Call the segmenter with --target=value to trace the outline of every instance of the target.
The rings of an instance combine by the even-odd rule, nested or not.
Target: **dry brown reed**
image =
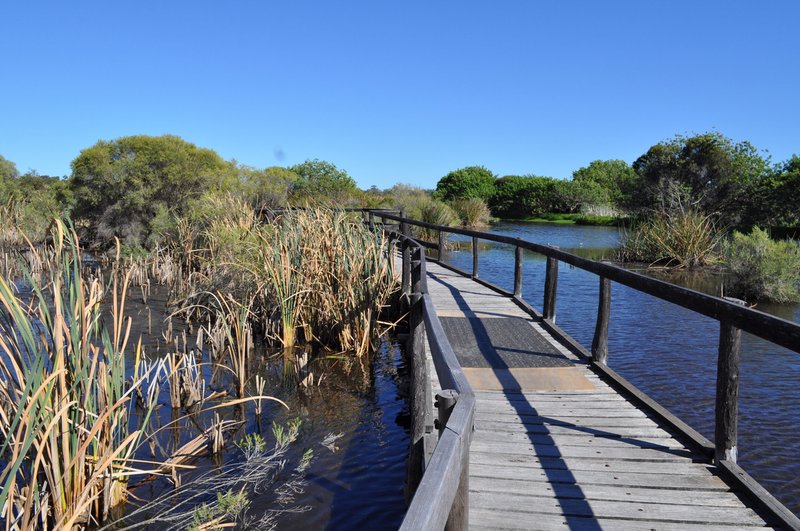
[[[126,385],[124,353],[131,321],[124,318],[125,295],[129,277],[113,278],[110,333],[103,325],[98,305],[104,295],[97,281],[86,283],[81,274],[81,251],[75,231],[62,221],[54,223],[52,250],[62,267],[50,270],[48,282],[44,285],[27,272],[33,295],[29,304],[20,299],[4,277],[0,277],[0,302],[5,310],[0,321],[0,425],[3,441],[0,453],[7,465],[0,477],[0,505],[7,526],[27,529],[35,527],[69,528],[94,524],[108,518],[110,509],[126,501],[128,478],[143,471],[137,469],[134,456],[152,411],[142,412],[140,428],[130,429],[129,418],[135,388],[143,385],[144,377]]]

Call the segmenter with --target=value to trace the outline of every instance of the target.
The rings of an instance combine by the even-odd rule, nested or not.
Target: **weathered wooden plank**
[[[745,524],[760,525],[764,522],[755,512],[748,508],[716,507],[704,506],[699,511],[697,507],[654,503],[626,502],[595,500],[553,499],[508,493],[484,492],[469,492],[475,510],[496,507],[500,504],[514,506],[522,518],[527,513],[536,514],[540,513],[601,518],[613,518],[646,519],[650,521],[667,521],[677,523]]]
[[[638,411],[625,401],[613,400],[597,400],[589,401],[584,405],[582,401],[572,400],[538,400],[533,398],[529,400],[500,401],[502,400],[482,400],[479,407],[488,411],[500,408],[514,410],[527,410],[544,411],[548,410],[555,411],[567,411],[578,412],[583,411],[585,415],[591,415],[596,411],[602,410],[629,411]]]
[[[690,451],[681,449],[660,449],[589,447],[571,446],[535,445],[529,441],[525,442],[488,441],[475,438],[472,443],[472,448],[477,451],[493,451],[513,454],[557,457],[562,456],[608,458],[634,460],[659,460],[669,462],[695,457]]]
[[[531,457],[500,453],[471,451],[471,459],[473,463],[501,467],[516,467],[553,470],[588,471],[597,471],[605,473],[626,472],[646,473],[666,475],[685,475],[713,477],[712,465],[687,461],[672,463],[666,468],[661,461],[634,461],[573,457]]]
[[[610,473],[606,471],[584,470],[567,470],[550,468],[546,469],[530,467],[507,467],[503,465],[491,465],[474,462],[470,463],[471,477],[482,477],[516,479],[528,481],[541,481],[555,483],[567,483],[630,486],[658,488],[709,490],[729,490],[729,486],[719,478],[713,475],[691,475],[663,474],[659,472],[638,472],[616,471]],[[660,468],[666,468],[662,463]]]
[[[567,529],[571,531],[596,531],[603,529],[618,531],[638,531],[647,530],[670,531],[728,531],[765,529],[760,526],[724,525],[659,522],[644,519],[634,520],[603,518],[592,518],[556,515],[539,514],[533,515],[523,515],[515,511],[506,509],[490,508],[492,509],[474,509],[470,514],[470,529],[483,530],[504,530],[547,531],[559,529]]]
[[[478,411],[475,418],[479,421],[489,420],[504,423],[521,424],[525,426],[534,425],[548,425],[563,426],[567,427],[572,426],[603,429],[609,427],[634,427],[638,426],[655,427],[659,426],[652,419],[644,417],[629,418],[621,417],[574,417],[562,420],[548,416],[525,416],[527,415],[488,413]]]
[[[507,404],[487,402],[483,402],[478,405],[479,412],[484,413],[489,413],[501,415],[506,414],[514,414],[521,417],[542,416],[547,416],[551,414],[556,414],[561,418],[591,418],[614,417],[637,418],[647,418],[647,415],[643,412],[634,408],[626,407],[603,409],[599,408],[588,410],[582,410],[578,407],[553,405],[543,403],[535,407],[529,406],[514,407]]]
[[[574,434],[577,429],[573,426],[567,427],[563,426],[538,424],[530,425],[524,425],[520,423],[499,423],[488,419],[476,421],[477,430],[496,434],[495,437],[504,437],[509,433],[568,435]],[[650,427],[640,426],[642,427],[608,427],[601,429],[594,427],[585,429],[600,433],[607,437],[632,438],[640,437],[651,438],[672,438],[670,434],[662,429],[654,426]]]
[[[492,441],[500,438],[507,443],[531,443],[537,447],[541,445],[551,445],[560,447],[567,446],[576,446],[620,448],[685,449],[680,443],[669,437],[661,438],[625,438],[584,433],[565,433],[556,434],[552,433],[540,434],[513,432],[506,432],[499,438],[496,433],[482,429],[478,429],[473,436],[473,441]]]
[[[573,392],[567,393],[529,393],[493,391],[475,391],[476,398],[482,402],[487,401],[515,402],[520,401],[551,401],[567,403],[584,403],[588,401],[593,403],[598,401],[607,402],[619,402],[628,403],[624,398],[617,394],[612,392],[605,393],[589,392],[577,395]]]
[[[586,484],[556,484],[518,480],[478,477],[474,477],[470,483],[470,492],[488,492],[509,493],[530,496],[552,498],[565,498],[610,501],[618,501],[704,506],[735,507],[742,508],[746,506],[734,493],[717,491],[684,490]]]

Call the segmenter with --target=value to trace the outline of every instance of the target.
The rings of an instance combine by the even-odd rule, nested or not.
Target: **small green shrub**
[[[800,301],[800,243],[787,240],[777,241],[770,239],[766,231],[755,227],[749,235],[735,232],[725,246],[725,254],[727,266],[731,274],[728,291],[732,295],[753,301],[769,301],[783,303]]]

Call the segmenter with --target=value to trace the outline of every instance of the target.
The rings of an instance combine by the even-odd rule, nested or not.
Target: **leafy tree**
[[[599,186],[605,192],[606,198],[599,194],[595,197],[597,204],[609,204],[623,209],[630,203],[630,198],[636,178],[636,174],[632,167],[624,161],[618,160],[594,160],[587,167],[583,167],[573,172],[573,181],[591,187],[592,184]]]
[[[576,213],[603,207],[601,210],[606,210],[609,205],[613,204],[609,197],[609,191],[599,183],[592,180],[575,180],[571,181],[561,180],[554,180],[554,193],[552,201],[551,212],[567,213]]]
[[[492,172],[483,166],[469,166],[451,172],[438,181],[434,196],[438,199],[445,201],[460,199],[479,198],[489,202],[495,189],[494,185],[496,178]]]
[[[495,180],[492,198],[489,204],[493,214],[505,218],[523,218],[530,215],[526,207],[524,197],[524,193],[528,184],[529,178],[515,175],[509,175]]]
[[[176,136],[129,136],[110,141],[100,141],[93,146],[83,150],[73,162],[70,188],[75,198],[74,216],[88,223],[89,235],[96,244],[110,243],[115,236],[130,245],[153,243],[153,219],[159,214],[159,226],[163,226],[164,213],[174,216],[184,214],[192,202],[207,192],[233,189],[237,179],[234,165],[226,162],[213,150],[198,147]]]
[[[554,178],[530,175],[532,176],[506,176],[496,180],[494,193],[490,205],[495,215],[508,218],[526,218],[548,213],[576,213],[587,205],[600,204],[607,200],[607,194],[600,185],[591,181],[567,181]]]
[[[345,171],[338,168],[332,163],[318,159],[314,159],[289,167],[290,171],[298,176],[291,187],[290,197],[297,199],[311,199],[325,202],[336,201],[346,197],[358,190],[355,181]]]
[[[734,142],[716,131],[689,137],[679,136],[651,147],[648,152],[634,162],[633,167],[640,178],[637,201],[641,207],[650,208],[671,209],[675,202],[715,215],[728,224],[736,225],[739,221],[752,191],[767,174],[768,162],[749,142]],[[688,201],[689,205],[682,204]]]
[[[794,154],[790,159],[776,165],[768,178],[764,179],[753,194],[746,220],[752,226],[758,225],[764,227],[795,227],[800,226],[800,211],[797,201],[800,196],[800,157]]]
[[[15,182],[19,175],[16,165],[12,162],[0,155],[0,201],[4,202],[7,201],[9,195],[12,193],[16,186]]]
[[[281,167],[270,167],[260,170],[245,166],[239,166],[239,173],[245,195],[256,209],[266,208],[287,207],[290,191],[299,179],[298,175],[289,169]]]

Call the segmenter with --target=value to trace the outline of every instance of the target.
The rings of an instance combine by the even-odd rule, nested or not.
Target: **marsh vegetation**
[[[263,223],[249,205],[230,195],[208,199],[201,221],[176,220],[174,231],[149,252],[132,252],[118,243],[110,253],[87,254],[72,223],[56,218],[47,235],[35,244],[20,231],[3,233],[3,270],[0,279],[0,446],[3,519],[10,529],[95,527],[110,524],[135,528],[157,522],[164,527],[201,529],[233,523],[269,529],[278,513],[291,509],[314,452],[286,453],[298,438],[303,422],[282,416],[285,422],[272,422],[275,404],[280,410],[285,404],[276,397],[276,383],[306,390],[320,385],[329,371],[345,371],[368,362],[389,324],[382,321],[382,310],[396,287],[385,240],[369,231],[357,217],[331,210],[287,211]],[[258,489],[275,492],[272,503],[253,512],[249,500]],[[338,434],[331,434],[325,445],[332,446]],[[204,463],[217,461],[213,472]]]

